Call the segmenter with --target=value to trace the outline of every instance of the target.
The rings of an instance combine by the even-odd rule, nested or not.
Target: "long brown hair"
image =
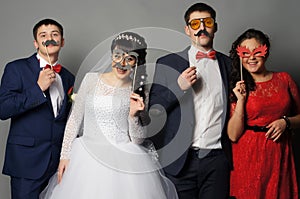
[[[266,59],[269,55],[270,49],[270,44],[269,37],[261,31],[252,28],[247,30],[242,34],[233,42],[232,47],[230,51],[230,56],[232,60],[232,68],[231,73],[230,88],[231,94],[230,101],[234,103],[237,99],[232,90],[235,86],[238,81],[240,81],[241,74],[240,73],[240,58],[237,53],[237,48],[244,40],[249,39],[255,38],[261,45],[266,45],[268,49],[265,57]],[[255,82],[250,73],[243,67],[243,77],[245,81],[246,87],[246,92],[253,91],[257,88],[256,87]]]

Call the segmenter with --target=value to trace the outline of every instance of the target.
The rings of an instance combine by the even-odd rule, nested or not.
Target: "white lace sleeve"
[[[85,104],[85,98],[87,90],[88,82],[88,75],[86,75],[83,80],[77,93],[66,125],[63,141],[60,159],[70,159],[70,155],[73,141],[80,132],[81,126],[83,123]]]
[[[142,144],[147,134],[146,127],[141,124],[141,122],[138,117],[135,117],[133,118],[129,116],[128,118],[129,126],[129,135],[132,142],[138,144]],[[147,110],[148,106],[149,92],[146,92],[145,106],[145,110]]]
[[[128,118],[129,126],[129,135],[132,142],[138,144],[142,144],[145,138],[146,134],[146,128],[141,125],[138,117],[133,117],[133,118],[129,116]]]

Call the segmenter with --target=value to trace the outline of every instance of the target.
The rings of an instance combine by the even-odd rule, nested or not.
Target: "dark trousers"
[[[52,176],[57,171],[57,167],[58,165],[53,163],[53,161],[50,161],[48,168],[44,175],[41,178],[37,179],[32,179],[13,177],[11,175],[11,199],[38,199],[40,194],[47,185],[49,180]]]
[[[214,149],[209,152],[205,157],[201,158],[198,157],[199,150],[190,149],[187,160],[184,167],[181,171],[177,176],[171,176],[166,174],[169,179],[175,184],[179,198],[180,199],[228,199],[229,197],[230,170],[229,163],[224,152],[220,149]]]

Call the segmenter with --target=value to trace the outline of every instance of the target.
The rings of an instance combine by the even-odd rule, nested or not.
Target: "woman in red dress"
[[[238,199],[294,199],[298,198],[298,192],[291,140],[291,129],[300,127],[300,94],[296,84],[290,75],[285,72],[273,72],[266,69],[265,64],[268,57],[270,48],[269,37],[259,30],[252,29],[248,29],[233,43],[230,55],[233,60],[233,64],[231,84],[232,92],[231,99],[231,116],[228,125],[228,134],[232,142],[234,168],[231,175],[231,189],[230,194]]]

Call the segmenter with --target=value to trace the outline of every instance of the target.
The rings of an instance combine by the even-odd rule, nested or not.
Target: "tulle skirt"
[[[63,176],[61,183],[57,185],[57,173],[51,178],[47,187],[40,195],[40,199],[67,199],[71,198],[78,199],[146,199],[178,199],[174,185],[166,178],[160,170],[154,169],[158,167],[150,155],[145,155],[140,157],[139,160],[129,161],[130,164],[147,164],[147,167],[153,167],[153,170],[149,170],[149,172],[137,173],[122,171],[108,166],[102,163],[87,150],[84,143],[81,138],[76,138],[72,146],[72,150],[70,162]],[[135,151],[139,153],[147,153],[143,147],[130,142],[122,145],[123,148],[128,151]],[[124,164],[128,164],[128,162],[123,162]],[[119,161],[116,156],[116,161]]]

